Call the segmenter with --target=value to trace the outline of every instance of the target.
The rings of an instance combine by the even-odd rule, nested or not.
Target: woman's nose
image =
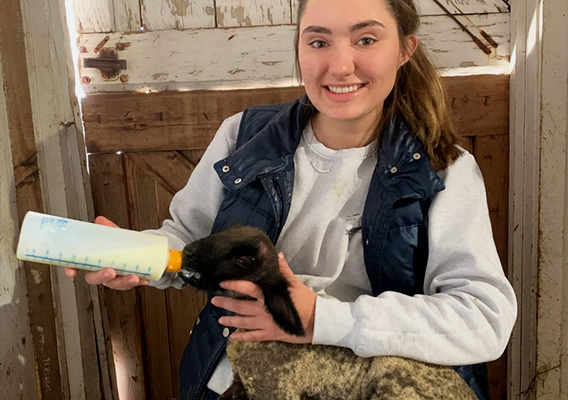
[[[329,72],[333,75],[339,77],[343,76],[347,76],[354,73],[356,64],[354,54],[352,54],[352,49],[346,46],[337,46],[335,51],[330,54],[329,65]]]

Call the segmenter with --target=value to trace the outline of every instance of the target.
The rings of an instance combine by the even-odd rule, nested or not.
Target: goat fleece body
[[[227,352],[235,373],[242,383],[250,400],[265,400],[269,399],[290,400],[400,400],[438,399],[474,400],[478,397],[459,375],[452,368],[436,366],[398,357],[388,357],[360,358],[348,349],[331,346],[313,345],[298,345],[280,342],[240,342],[229,340]],[[228,393],[219,400],[229,400],[235,397]]]
[[[221,395],[220,400],[340,400],[443,399],[474,400],[477,396],[461,377],[450,367],[443,367],[398,357],[360,358],[349,349],[332,346],[287,344],[283,342],[241,342],[229,340],[227,353],[235,374],[232,385]],[[305,331],[289,292],[289,284],[280,271],[276,251],[269,237],[261,229],[240,225],[233,225],[227,229],[193,242],[184,247],[182,269],[179,274],[185,282],[210,293],[218,293],[220,282],[232,279],[241,279],[255,282],[263,292],[264,306],[281,329],[292,335],[304,335]],[[240,297],[239,293],[221,292],[221,294]]]

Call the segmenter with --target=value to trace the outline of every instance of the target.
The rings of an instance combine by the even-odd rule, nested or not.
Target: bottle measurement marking
[[[44,256],[39,256],[35,254],[35,248],[30,255],[28,252],[25,256],[30,258],[56,262],[58,263],[62,263],[93,268],[94,269],[98,269],[107,268],[100,265],[92,264],[88,263],[84,263],[76,261],[65,260],[61,259],[61,253],[60,255],[60,259]],[[130,274],[133,272],[129,270],[114,268],[118,272],[124,272]],[[136,271],[136,275],[151,276],[151,273],[147,273]],[[148,271],[152,270],[149,266]],[[75,258],[75,255],[72,256]]]

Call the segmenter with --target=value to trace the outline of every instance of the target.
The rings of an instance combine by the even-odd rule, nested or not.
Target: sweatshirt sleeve
[[[472,155],[466,152],[441,174],[447,188],[434,196],[429,213],[429,253],[424,284],[424,295],[409,296],[393,292],[385,292],[377,297],[363,295],[353,302],[342,302],[333,298],[318,296],[316,303],[315,324],[313,343],[349,347],[357,354],[364,357],[388,355],[399,356],[442,365],[465,365],[494,360],[502,354],[507,344],[516,318],[517,308],[515,294],[503,271],[493,239],[485,191],[482,175]]]
[[[225,120],[221,125],[197,166],[192,173],[185,187],[175,194],[169,208],[171,219],[166,219],[160,229],[146,231],[168,237],[170,249],[182,250],[185,245],[210,234],[217,213],[223,198],[224,188],[218,176],[213,167],[214,163],[234,152],[242,113],[239,113]],[[159,281],[151,282],[151,286],[163,289],[171,286],[181,288],[183,284],[176,274],[165,273]]]

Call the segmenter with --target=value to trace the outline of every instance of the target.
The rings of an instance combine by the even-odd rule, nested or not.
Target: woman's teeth
[[[327,86],[328,90],[334,93],[343,94],[353,92],[364,86],[361,84],[357,85],[354,85],[345,87],[341,87]]]

